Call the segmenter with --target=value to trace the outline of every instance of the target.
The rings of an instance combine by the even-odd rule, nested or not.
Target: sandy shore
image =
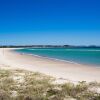
[[[60,61],[48,59],[42,57],[38,57],[29,55],[20,54],[13,51],[11,50],[13,49],[0,49],[0,64],[1,68],[3,66],[8,66],[12,68],[19,68],[27,70],[35,71],[43,73],[49,75],[53,76],[57,78],[71,81],[75,82],[82,81],[88,81],[86,82],[95,81],[100,82],[100,69],[99,67],[95,67],[91,66],[93,67],[87,65],[83,65],[71,63]]]

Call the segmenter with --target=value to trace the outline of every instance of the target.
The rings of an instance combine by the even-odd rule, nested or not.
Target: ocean
[[[45,57],[56,59],[68,61],[76,63],[85,64],[91,65],[95,65],[100,66],[100,48],[23,48],[25,49],[21,49],[15,50],[18,52],[27,54],[31,54],[40,56]]]

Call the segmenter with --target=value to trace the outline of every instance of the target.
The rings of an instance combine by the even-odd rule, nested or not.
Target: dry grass
[[[7,70],[1,69],[0,72],[0,100],[100,100],[100,93],[98,93],[95,91],[91,91],[90,87],[91,88],[96,87],[100,88],[100,83],[92,82],[87,84],[87,83],[83,81],[84,82],[79,82],[79,84],[75,85],[73,83],[57,84],[53,84],[55,80],[54,78],[50,77],[40,73],[36,73],[23,70]]]

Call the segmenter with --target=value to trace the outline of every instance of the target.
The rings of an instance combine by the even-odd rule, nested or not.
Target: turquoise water
[[[64,60],[78,63],[85,64],[96,65],[100,66],[100,48],[29,48],[25,49],[20,49],[15,51],[22,53],[33,54],[45,57],[54,58]]]

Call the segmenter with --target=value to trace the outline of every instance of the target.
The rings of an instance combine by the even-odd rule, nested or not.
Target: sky
[[[27,45],[36,44],[36,45],[40,44],[44,44],[61,45],[69,44],[70,45],[100,45],[100,0],[0,0],[0,45]]]

